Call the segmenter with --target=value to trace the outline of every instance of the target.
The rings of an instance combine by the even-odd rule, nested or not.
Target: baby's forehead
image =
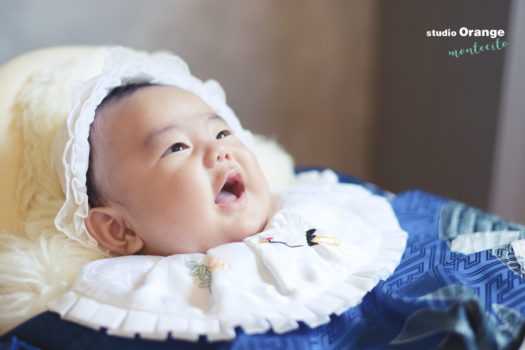
[[[224,119],[218,115],[199,97],[190,92],[171,86],[145,85],[129,89],[123,89],[120,93],[112,96],[113,100],[105,101],[103,107],[95,120],[99,125],[96,132],[105,134],[105,137],[113,137],[115,133],[151,134],[147,138],[146,143],[155,136],[171,130],[188,127],[197,128],[205,128],[211,125],[229,126]]]

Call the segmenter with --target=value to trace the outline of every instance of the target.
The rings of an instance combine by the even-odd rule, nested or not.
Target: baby
[[[71,290],[49,303],[48,308],[65,318],[98,329],[102,327],[114,333],[131,337],[139,334],[157,339],[172,337],[197,340],[203,334],[210,340],[233,339],[239,326],[249,334],[266,332],[270,327],[279,334],[296,328],[299,320],[312,327],[328,322],[332,313],[340,313],[359,302],[368,291],[394,271],[404,250],[406,238],[386,198],[374,195],[359,185],[339,183],[337,175],[331,171],[304,173],[297,177],[292,185],[271,190],[251,149],[252,134],[243,129],[233,111],[228,107],[223,90],[216,81],[202,81],[192,76],[184,61],[173,55],[150,55],[120,48],[112,48],[101,74],[85,83],[73,95],[72,109],[54,144],[53,160],[66,199],[55,220],[56,227],[74,240],[118,256],[92,261],[84,266]]]
[[[178,253],[204,253],[209,249],[222,244],[240,241],[263,230],[268,220],[270,204],[269,189],[255,156],[236,136],[225,122],[204,101],[194,94],[174,86],[134,83],[113,88],[97,108],[90,134],[90,165],[87,175],[87,186],[90,208],[85,223],[89,232],[102,246],[115,253],[127,255],[135,253],[166,256]]]

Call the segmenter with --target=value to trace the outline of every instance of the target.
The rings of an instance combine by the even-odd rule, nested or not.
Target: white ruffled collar
[[[235,338],[235,327],[240,326],[247,334],[262,333],[272,328],[278,334],[298,328],[298,320],[312,327],[328,322],[331,314],[339,314],[360,303],[364,295],[382,279],[388,278],[398,265],[405,247],[407,234],[400,227],[388,202],[357,185],[338,184],[336,175],[328,170],[322,173],[314,172],[301,176],[297,184],[273,193],[279,200],[279,209],[263,232],[247,238],[242,242],[226,244],[212,249],[205,254],[182,254],[165,257],[151,256],[128,256],[99,260],[87,264],[71,290],[49,304],[48,308],[61,314],[63,318],[97,329],[104,327],[111,334],[132,337],[138,334],[146,338],[165,339],[170,335],[175,338],[194,340],[204,334],[211,341]]]

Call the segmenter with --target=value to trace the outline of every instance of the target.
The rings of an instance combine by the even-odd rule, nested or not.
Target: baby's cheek
[[[262,171],[258,161],[254,154],[247,148],[241,148],[236,155],[236,159],[245,169],[252,177],[262,175]]]
[[[203,211],[206,207],[206,201],[210,201],[211,195],[209,180],[206,182],[197,174],[180,174],[185,176],[179,176],[172,181],[159,191],[158,196],[158,203],[161,203],[161,207],[157,210],[168,213],[166,215],[171,216],[177,223],[184,222],[193,221],[203,214]],[[157,203],[153,205],[159,206]]]

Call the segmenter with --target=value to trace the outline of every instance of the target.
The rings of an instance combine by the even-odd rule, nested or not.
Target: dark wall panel
[[[426,37],[427,30],[443,30],[449,28],[457,32],[461,27],[487,29],[507,29],[509,1],[503,0],[422,1],[417,0],[382,1],[380,27],[379,69],[376,82],[378,100],[375,108],[374,181],[385,188],[395,192],[410,188],[418,188],[447,196],[484,208],[487,204],[500,95],[500,89],[505,50],[463,56],[456,58],[449,56],[449,50],[472,47],[474,43],[492,43],[495,39],[487,37]]]

